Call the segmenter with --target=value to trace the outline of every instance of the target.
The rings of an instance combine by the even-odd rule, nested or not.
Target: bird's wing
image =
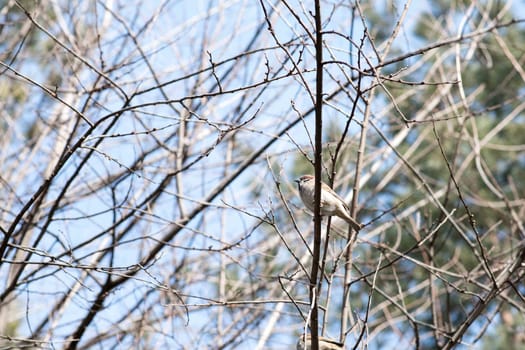
[[[332,189],[331,194],[342,202],[345,208],[349,211],[349,208],[345,200],[340,196],[333,190]]]

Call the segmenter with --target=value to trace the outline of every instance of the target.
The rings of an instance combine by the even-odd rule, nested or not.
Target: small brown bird
[[[350,214],[350,210],[342,198],[336,193],[325,183],[321,182],[321,191],[320,214],[323,216],[337,216],[343,219],[351,225],[357,231],[361,229],[363,225],[357,222]],[[314,176],[310,175],[304,175],[294,181],[298,183],[298,186],[300,196],[304,204],[309,210],[314,211],[314,191],[315,183]]]
[[[344,350],[344,345],[334,340],[324,337],[319,336],[319,350]],[[306,347],[304,341],[305,336],[303,334],[298,340],[296,348],[298,350],[311,350],[311,335],[307,333],[306,338]]]

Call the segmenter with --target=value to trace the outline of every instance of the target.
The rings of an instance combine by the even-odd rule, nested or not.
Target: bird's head
[[[295,180],[295,182],[299,184],[303,184],[310,181],[314,180],[314,176],[310,175],[302,175],[301,177]]]

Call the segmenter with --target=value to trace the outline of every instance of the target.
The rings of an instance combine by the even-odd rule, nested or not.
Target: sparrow
[[[331,339],[324,337],[319,336],[319,350],[344,350],[343,344]],[[306,338],[307,343],[305,347],[304,340],[305,336],[303,334],[298,340],[296,348],[298,350],[311,350],[311,335],[307,333]]]
[[[321,191],[320,212],[321,216],[336,216],[341,218],[350,224],[355,230],[359,231],[364,226],[356,221],[350,214],[350,210],[342,198],[327,185],[323,182],[321,182]],[[314,211],[314,194],[315,178],[311,175],[304,175],[296,180],[301,199],[304,204],[309,210]]]

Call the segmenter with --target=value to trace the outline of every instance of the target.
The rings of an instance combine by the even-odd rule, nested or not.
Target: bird
[[[363,228],[363,225],[356,220],[351,216],[349,208],[343,199],[326,184],[321,181],[321,191],[320,212],[321,216],[337,216],[349,223],[354,229],[358,231]],[[314,211],[315,202],[314,198],[315,179],[313,175],[303,175],[294,181],[298,184],[298,188],[301,199],[304,204],[309,210]]]
[[[319,336],[319,350],[344,350],[344,345],[341,343],[326,337]],[[311,350],[311,335],[307,333],[306,338],[306,347],[304,343],[305,337],[303,334],[298,340],[296,348],[298,350]]]

